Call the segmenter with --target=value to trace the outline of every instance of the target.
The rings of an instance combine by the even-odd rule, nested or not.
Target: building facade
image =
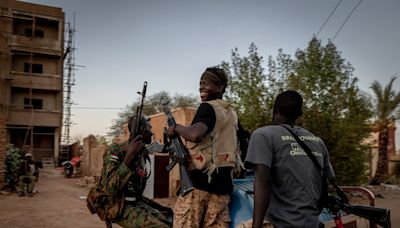
[[[57,160],[59,152],[63,110],[63,84],[64,40],[64,13],[61,8],[58,8],[12,0],[0,0],[0,116],[5,119],[6,136],[6,142],[33,154],[35,159],[50,159]]]

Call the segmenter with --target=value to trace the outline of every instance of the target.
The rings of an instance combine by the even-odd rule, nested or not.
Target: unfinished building
[[[12,0],[0,0],[0,121],[6,130],[0,137],[6,137],[5,141],[12,144],[33,154],[36,159],[50,159],[57,161],[59,153],[63,112],[63,78],[64,46],[64,13],[61,8],[58,8]],[[3,150],[0,154],[5,154]]]

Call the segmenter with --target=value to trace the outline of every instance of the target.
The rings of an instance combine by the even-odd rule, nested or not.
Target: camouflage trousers
[[[244,221],[239,224],[234,227],[236,228],[252,228],[253,219],[249,219],[251,220]],[[268,221],[264,220],[262,227],[265,228],[274,228],[274,226],[270,223]]]
[[[183,197],[178,197],[174,210],[174,221],[173,228],[191,228],[210,227],[223,228],[228,227],[231,220],[230,218],[228,205],[230,201],[230,195],[219,195],[211,193],[197,189],[195,189]]]
[[[159,211],[155,209],[142,200],[138,201],[133,204],[127,203],[124,208],[122,214],[116,223],[125,228],[169,228],[172,226],[171,221],[168,221],[168,218]]]
[[[35,187],[36,177],[32,175],[23,175],[19,177],[19,183],[18,181],[19,189],[17,189],[21,192],[24,192],[25,190],[25,186],[29,187],[26,189],[27,193],[31,193]]]

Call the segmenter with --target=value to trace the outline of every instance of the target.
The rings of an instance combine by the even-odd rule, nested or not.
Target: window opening
[[[43,64],[32,64],[32,73],[39,73],[39,74],[43,73]],[[31,64],[28,63],[24,63],[24,72],[30,73],[28,72],[30,72],[30,68]]]
[[[31,104],[33,109],[43,109],[43,100],[41,99],[31,99]],[[28,98],[24,98],[24,109],[29,109],[31,108],[30,103],[30,99]]]

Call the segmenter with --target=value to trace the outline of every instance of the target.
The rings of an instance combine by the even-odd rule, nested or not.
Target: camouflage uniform
[[[236,228],[252,228],[253,219],[249,219],[251,220],[244,221],[239,224],[234,227]],[[274,226],[270,223],[268,221],[264,220],[262,227],[265,228],[274,228]]]
[[[35,175],[34,176],[36,169],[34,162],[32,160],[28,160],[25,158],[21,163],[20,170],[19,183],[18,181],[19,187],[19,193],[21,196],[25,194],[25,186],[29,187],[26,189],[27,193],[31,195],[33,194],[33,190],[37,179]]]
[[[197,123],[194,121],[205,121],[206,118],[210,118],[210,112],[215,112],[215,124],[211,127],[207,126],[210,131],[198,142],[186,141],[192,160],[191,161],[195,168],[190,171],[190,175],[195,189],[187,195],[178,197],[174,210],[174,227],[179,228],[194,227],[192,228],[205,227],[215,227],[228,228],[231,221],[229,211],[230,193],[233,187],[232,182],[233,171],[236,166],[240,164],[239,146],[237,133],[239,126],[237,115],[226,101],[215,99],[217,100],[207,101],[200,106],[192,123]]]
[[[117,218],[112,221],[124,227],[171,227],[170,223],[165,215],[153,207],[156,203],[142,196],[143,191],[145,187],[148,176],[148,172],[145,168],[145,160],[148,159],[148,151],[145,149],[138,155],[132,163],[130,168],[123,163],[125,156],[125,152],[122,148],[122,145],[113,144],[104,156],[104,163],[101,178],[101,185],[107,195],[108,205],[122,200],[123,205],[121,210],[119,209]],[[124,200],[130,198],[130,201]]]
[[[191,228],[206,227],[229,227],[230,219],[229,210],[228,206],[230,199],[229,195],[220,195],[201,190],[195,188],[195,189],[183,197],[178,197],[175,207],[174,214],[174,227],[181,228],[186,228],[193,227]]]

